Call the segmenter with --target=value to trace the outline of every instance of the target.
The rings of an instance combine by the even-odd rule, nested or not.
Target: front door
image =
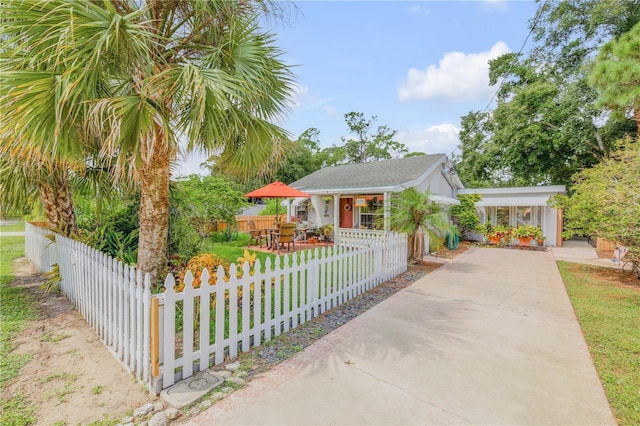
[[[353,228],[353,198],[340,198],[340,228]]]

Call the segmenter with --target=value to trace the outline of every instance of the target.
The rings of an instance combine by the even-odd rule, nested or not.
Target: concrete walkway
[[[563,247],[554,247],[550,249],[553,254],[555,259],[570,262],[586,264],[597,266],[621,269],[621,264],[612,263],[610,258],[599,258],[595,249],[584,239],[572,239],[563,242]]]
[[[281,364],[186,423],[191,425],[272,424],[488,424],[549,425],[616,424],[557,270],[552,252],[472,248],[447,264],[318,341],[293,358]]]

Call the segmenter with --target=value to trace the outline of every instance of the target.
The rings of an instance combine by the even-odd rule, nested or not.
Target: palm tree
[[[409,260],[415,262],[422,262],[425,251],[424,242],[425,231],[429,236],[431,241],[440,241],[447,232],[453,231],[453,226],[449,224],[448,215],[445,208],[429,199],[431,193],[429,189],[423,193],[414,188],[409,188],[393,196],[390,207],[389,224],[392,230],[409,234],[408,245]]]
[[[271,6],[263,1],[197,0],[164,1],[160,0],[5,0],[0,7],[4,22],[0,33],[3,68],[0,72],[1,133],[20,134],[21,140],[53,155],[82,156],[83,139],[96,138],[102,142],[101,153],[106,156],[118,155],[117,176],[131,175],[139,182],[140,190],[138,270],[154,275],[166,264],[170,170],[179,153],[179,140],[186,140],[186,149],[199,149],[220,155],[221,160],[247,172],[269,163],[287,134],[273,123],[286,108],[292,89],[292,73],[281,61],[272,36],[259,30],[258,16]]]
[[[28,204],[32,204],[38,194],[43,205],[50,227],[65,236],[76,235],[78,230],[76,222],[69,180],[69,173],[74,167],[68,162],[52,159],[36,149],[16,149],[10,150],[10,145],[5,143],[0,148],[0,204],[19,210]]]

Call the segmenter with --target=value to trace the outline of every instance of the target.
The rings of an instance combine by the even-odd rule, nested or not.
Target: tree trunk
[[[169,199],[170,159],[161,135],[157,133],[153,151],[148,159],[143,159],[143,164],[141,170],[141,187],[139,217],[140,230],[139,237],[137,269],[144,273],[150,273],[153,283],[167,263],[169,207]],[[150,141],[146,141],[143,148],[143,152],[148,152]]]
[[[40,194],[45,210],[50,228],[59,232],[65,236],[70,236],[78,232],[71,193],[68,180],[68,171],[55,168],[46,178],[41,180],[38,185]]]
[[[411,246],[410,245],[411,260],[415,263],[422,263],[425,249],[424,244],[424,231],[422,226],[418,226],[415,232],[411,235],[409,239]]]

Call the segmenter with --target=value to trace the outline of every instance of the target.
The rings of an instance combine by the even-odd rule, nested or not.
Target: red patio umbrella
[[[257,198],[285,198],[306,197],[310,197],[310,195],[296,189],[288,186],[282,182],[276,181],[243,195],[246,197]],[[278,200],[276,200],[276,218],[278,215]]]

